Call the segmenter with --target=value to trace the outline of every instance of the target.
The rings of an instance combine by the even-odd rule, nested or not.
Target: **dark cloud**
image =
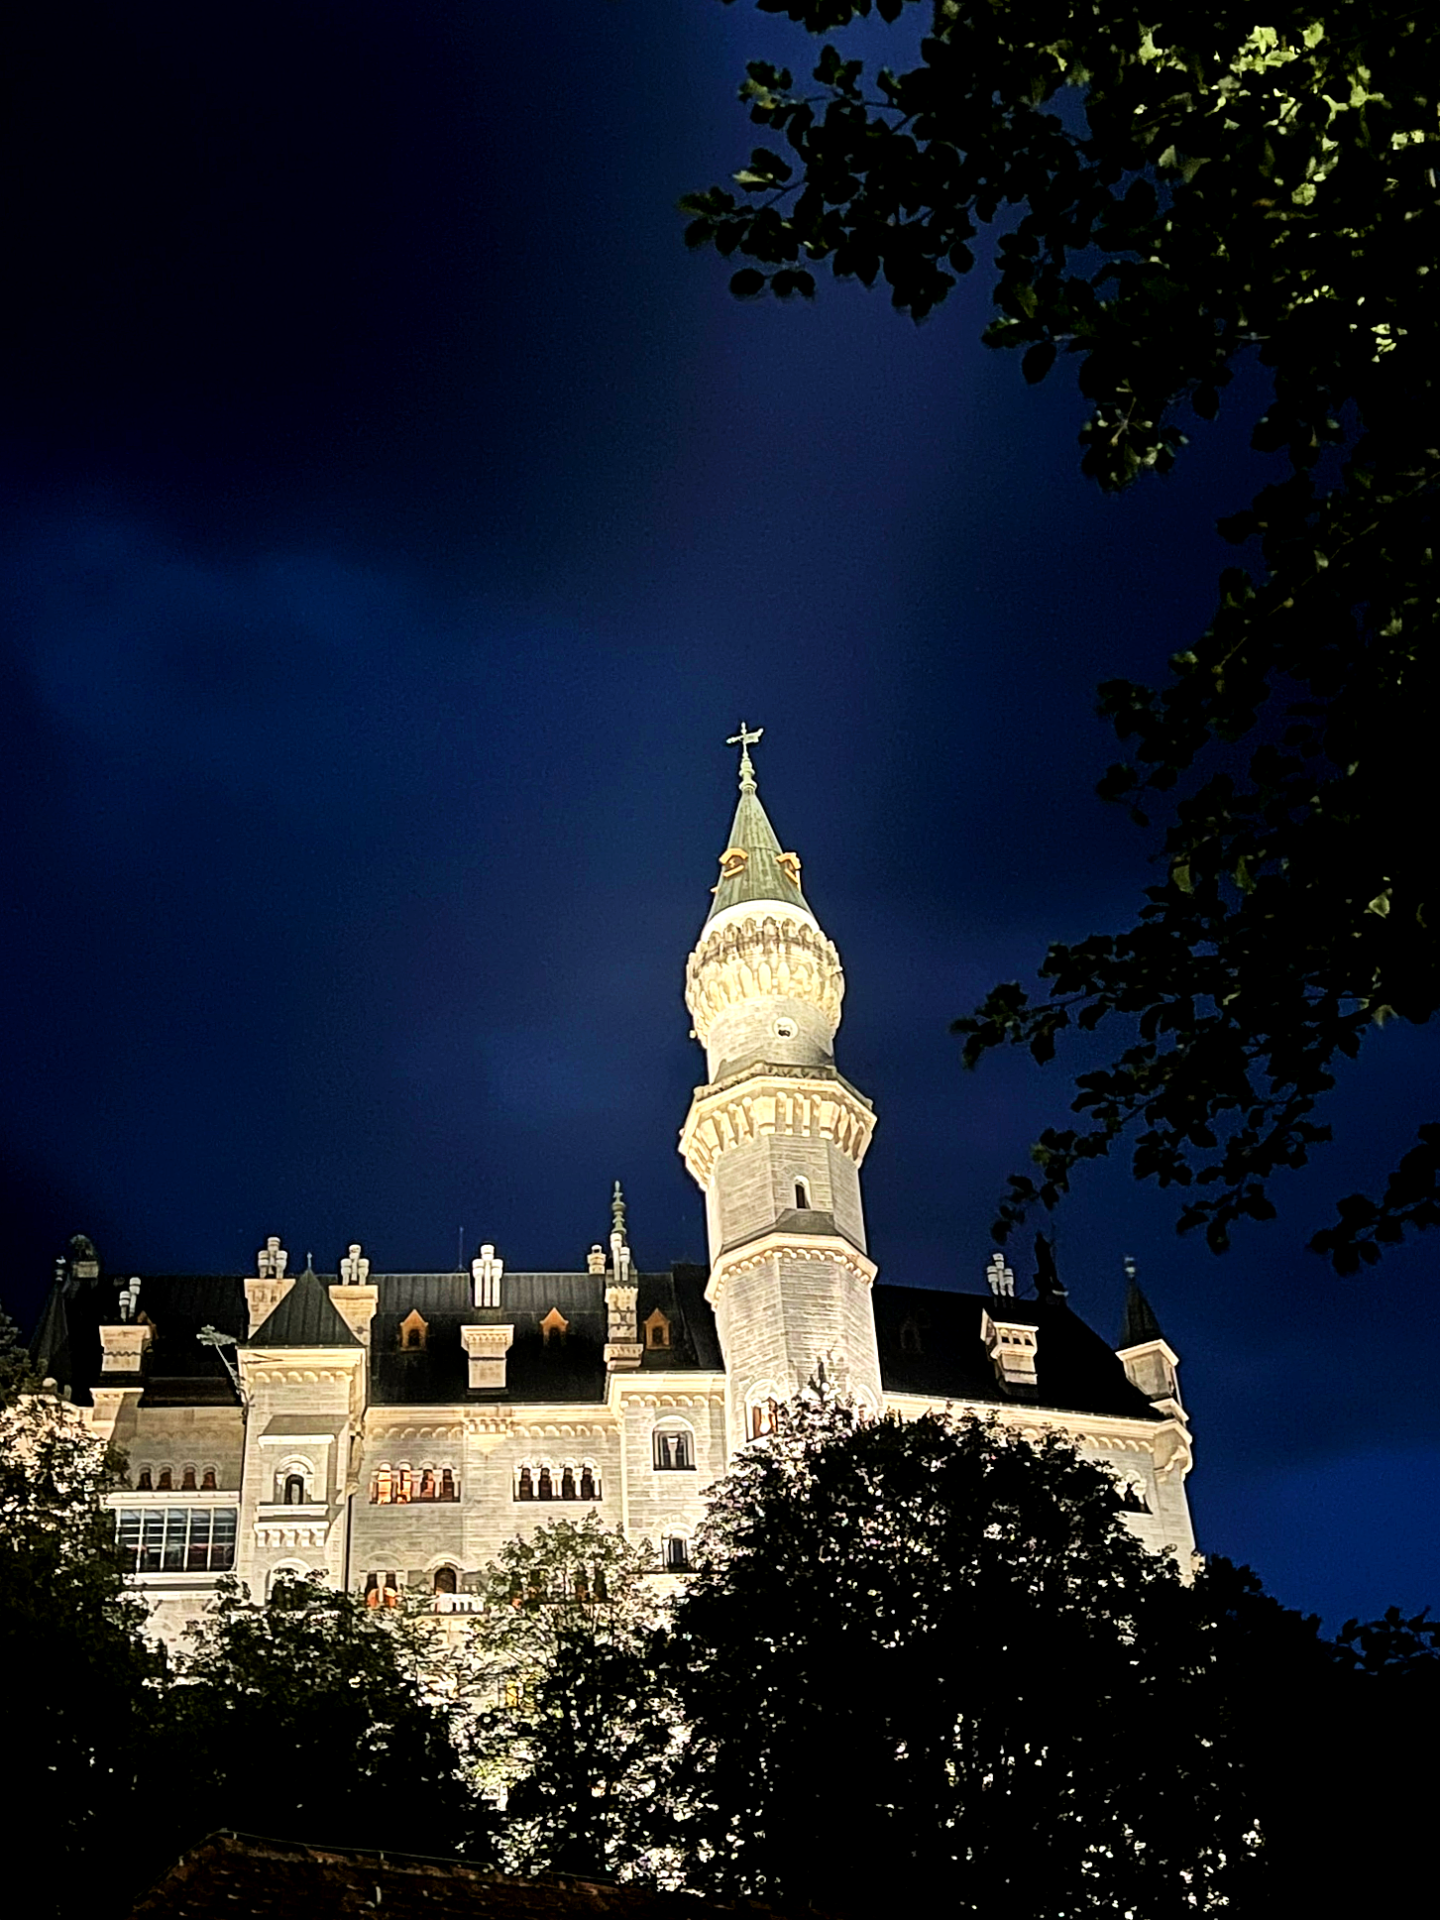
[[[1259,467],[1224,418],[1166,483],[1104,502],[1077,475],[1078,398],[1062,377],[1030,393],[1012,361],[977,346],[986,290],[978,279],[920,331],[852,289],[795,312],[730,303],[717,262],[684,254],[672,201],[731,166],[750,134],[732,99],[743,53],[791,43],[787,26],[741,9],[576,4],[544,9],[58,5],[14,23],[10,330],[2,689],[10,1176],[16,1308],[35,1311],[55,1244],[81,1226],[133,1269],[236,1267],[273,1229],[325,1260],[356,1235],[395,1264],[438,1265],[483,1233],[515,1264],[568,1264],[603,1228],[610,1180],[624,1176],[643,1259],[699,1255],[704,1222],[673,1145],[699,1067],[679,989],[732,803],[726,737],[741,714],[763,723],[762,788],[850,974],[842,1062],[882,1116],[866,1177],[873,1242],[885,1275],[918,1285],[976,1284],[996,1190],[1062,1094],[1023,1059],[962,1076],[946,1026],[994,980],[1027,971],[1048,939],[1121,923],[1146,877],[1144,840],[1088,795],[1112,745],[1090,709],[1097,679],[1150,674],[1205,619],[1222,545],[1205,529],[1251,490]],[[1344,1089],[1336,1147],[1224,1264],[1172,1236],[1162,1199],[1100,1169],[1061,1219],[1061,1258],[1079,1308],[1108,1331],[1119,1313],[1119,1258],[1133,1250],[1184,1362],[1201,1445],[1194,1496],[1206,1545],[1255,1557],[1285,1599],[1330,1610],[1378,1607],[1436,1573],[1418,1528],[1412,1562],[1393,1559],[1393,1484],[1432,1448],[1440,1330],[1418,1251],[1347,1288],[1298,1250],[1335,1186],[1371,1182],[1422,1114],[1436,1048],[1388,1031]]]

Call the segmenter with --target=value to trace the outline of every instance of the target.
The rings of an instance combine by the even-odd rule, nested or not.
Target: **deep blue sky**
[[[881,1114],[865,1186],[881,1276],[909,1284],[976,1287],[1002,1177],[1065,1106],[1065,1082],[1015,1058],[964,1076],[947,1025],[997,979],[1025,975],[1049,939],[1124,925],[1147,878],[1145,839],[1090,794],[1111,746],[1091,707],[1094,683],[1117,673],[1152,679],[1205,622],[1223,548],[1210,528],[1262,471],[1233,416],[1203,430],[1175,477],[1105,501],[1078,474],[1079,402],[1067,375],[1027,391],[1015,360],[979,347],[989,290],[980,272],[921,330],[858,289],[826,286],[813,308],[736,305],[714,255],[687,256],[673,202],[740,164],[755,136],[733,98],[746,56],[792,54],[793,28],[710,0],[574,0],[541,8],[440,4],[175,5],[36,8],[12,34],[7,307],[3,668],[8,1304],[30,1321],[64,1237],[81,1228],[125,1271],[241,1270],[268,1231],[326,1264],[355,1237],[388,1269],[448,1267],[461,1229],[522,1268],[578,1265],[622,1176],[642,1264],[703,1256],[703,1212],[673,1146],[701,1062],[679,992],[732,807],[735,721],[764,724],[760,788],[850,979],[840,1060]],[[1440,1326],[1426,1244],[1347,1284],[1301,1249],[1335,1193],[1373,1182],[1428,1112],[1440,1048],[1403,1027],[1376,1037],[1336,1106],[1337,1142],[1224,1261],[1173,1235],[1165,1198],[1100,1169],[1059,1216],[1060,1261],[1077,1309],[1113,1336],[1129,1251],[1176,1347],[1199,1439],[1193,1498],[1203,1547],[1253,1562],[1279,1597],[1329,1619],[1439,1600]]]

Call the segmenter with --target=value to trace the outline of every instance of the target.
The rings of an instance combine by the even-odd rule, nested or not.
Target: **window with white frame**
[[[662,1540],[662,1560],[665,1570],[669,1572],[686,1572],[690,1566],[690,1545],[687,1537],[679,1533],[671,1533]]]
[[[188,1507],[117,1508],[116,1515],[117,1542],[123,1571],[130,1573],[225,1572],[234,1567],[238,1511],[234,1508]]]

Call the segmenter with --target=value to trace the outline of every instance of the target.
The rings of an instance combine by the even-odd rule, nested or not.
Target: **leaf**
[[[744,268],[732,275],[730,282],[730,292],[738,299],[748,299],[764,291],[767,284],[766,274],[754,268]]]
[[[1047,340],[1036,343],[1027,350],[1022,359],[1022,372],[1026,383],[1033,385],[1041,381],[1050,370],[1056,358],[1056,344],[1052,341]]]

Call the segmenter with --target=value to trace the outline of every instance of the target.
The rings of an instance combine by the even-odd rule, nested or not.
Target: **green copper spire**
[[[742,719],[738,734],[729,738],[726,744],[740,747],[739,788],[740,796],[726,849],[720,858],[720,877],[707,921],[732,905],[755,901],[808,908],[800,886],[800,862],[797,854],[783,851],[758,796],[755,772],[749,749],[762,738],[764,728],[750,729]]]

